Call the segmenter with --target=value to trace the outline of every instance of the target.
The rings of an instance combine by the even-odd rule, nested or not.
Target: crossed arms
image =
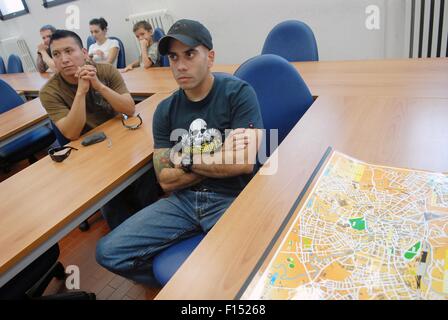
[[[256,154],[261,142],[261,130],[255,129],[235,129],[229,134],[224,143],[222,149],[212,155],[208,154],[203,154],[195,155],[193,159],[192,173],[187,173],[181,168],[180,163],[181,158],[175,153],[168,148],[155,149],[153,158],[154,166],[157,178],[162,188],[165,192],[169,192],[189,187],[198,183],[207,178],[223,178],[236,176],[244,174],[249,174],[253,172],[254,165],[256,158]]]

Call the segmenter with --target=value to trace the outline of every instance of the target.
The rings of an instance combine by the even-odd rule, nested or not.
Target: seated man
[[[37,59],[36,62],[38,71],[42,73],[45,72],[55,72],[55,66],[51,54],[49,46],[51,36],[57,29],[51,25],[46,25],[40,28],[40,34],[43,42],[38,45]]]
[[[57,72],[40,91],[40,99],[51,119],[64,137],[70,140],[76,140],[86,132],[112,118],[119,112],[132,116],[135,110],[135,104],[118,70],[110,64],[92,64],[79,36],[75,32],[64,30],[56,30],[52,36],[50,42],[51,51]],[[130,198],[124,195],[127,191],[131,197],[138,191],[144,205],[137,206],[137,210],[154,201],[156,196],[152,194],[155,190],[149,190],[150,180],[148,174],[139,179],[103,207],[102,211],[111,229],[115,227],[136,211],[135,208],[127,207],[125,201],[119,200],[122,195],[123,199]],[[147,184],[146,193],[139,190],[139,183]],[[133,186],[138,189],[132,190],[127,190]]]
[[[126,72],[140,66],[145,68],[156,67],[161,67],[161,59],[158,50],[158,42],[153,42],[153,29],[150,23],[144,20],[136,23],[133,28],[133,31],[140,44],[139,49],[139,60],[137,60],[128,65],[122,72]]]
[[[171,27],[166,37],[162,38],[158,46],[160,54],[169,56],[171,69],[180,89],[159,104],[153,117],[154,155],[154,164],[158,181],[164,190],[172,193],[169,197],[162,199],[138,212],[98,242],[96,256],[99,263],[106,268],[120,275],[150,286],[157,286],[152,270],[152,258],[160,251],[181,240],[202,232],[208,232],[230,205],[253,176],[256,153],[261,140],[257,138],[263,125],[260,111],[255,92],[247,83],[229,75],[215,75],[211,73],[214,57],[211,34],[200,22],[189,20],[179,20]]]

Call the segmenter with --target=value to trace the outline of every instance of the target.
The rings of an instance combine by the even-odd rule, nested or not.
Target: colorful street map
[[[448,175],[428,172],[372,165],[359,161],[334,151],[322,170],[306,200],[295,211],[292,217],[293,221],[285,235],[279,241],[271,260],[264,262],[265,268],[254,277],[242,299],[435,299],[448,299]]]

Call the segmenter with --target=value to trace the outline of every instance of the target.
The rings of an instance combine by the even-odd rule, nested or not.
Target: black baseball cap
[[[159,42],[158,47],[159,52],[161,55],[165,55],[168,53],[170,40],[175,39],[192,48],[202,45],[206,46],[210,51],[213,47],[211,35],[207,28],[199,22],[194,20],[182,19],[175,22],[169,30],[166,36],[162,37]]]

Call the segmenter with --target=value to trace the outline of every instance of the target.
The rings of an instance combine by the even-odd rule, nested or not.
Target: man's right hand
[[[145,51],[149,45],[148,41],[146,39],[142,39],[141,41],[140,39],[140,45]]]
[[[250,139],[251,138],[244,128],[239,128],[231,131],[229,135],[226,137],[223,148],[226,151],[238,151],[246,149],[248,147]]]
[[[84,95],[87,94],[90,88],[90,80],[86,79],[83,79],[83,75],[84,76],[88,75],[89,71],[90,70],[83,69],[80,67],[79,67],[77,72],[75,75],[76,78],[78,78],[78,84],[77,93],[84,94]]]

